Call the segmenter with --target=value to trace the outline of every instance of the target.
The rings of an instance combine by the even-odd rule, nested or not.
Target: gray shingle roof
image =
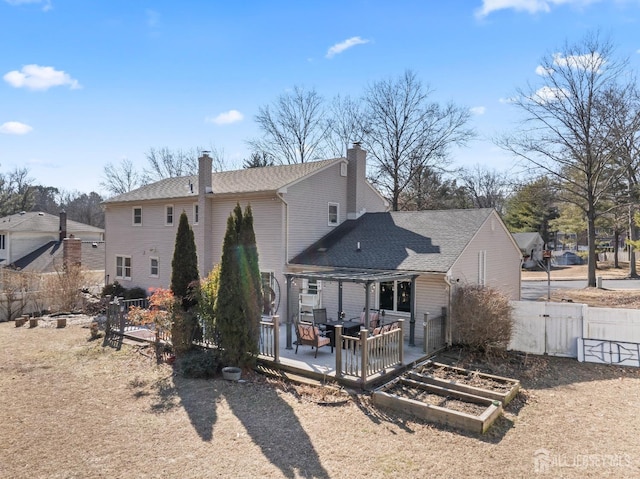
[[[521,232],[519,233],[513,233],[512,235],[517,244],[520,249],[528,249],[533,242],[539,237],[540,237],[539,233],[535,232]]]
[[[344,160],[342,157],[337,159],[324,160],[291,165],[285,165],[218,172],[212,174],[212,189],[214,194],[238,194],[275,191],[295,183],[331,165]],[[104,203],[130,202],[159,199],[198,197],[198,176],[185,176],[165,179],[139,188],[130,192],[107,199]]]
[[[464,249],[494,210],[490,209],[469,209],[463,210],[368,213],[355,220],[347,220],[332,232],[294,258],[290,263],[313,266],[429,272],[445,273],[451,268]],[[356,251],[359,242],[361,251]]]
[[[59,271],[62,267],[63,261],[63,245],[58,241],[52,241],[14,262],[11,267],[27,272],[48,273]],[[105,243],[102,241],[93,242],[84,240],[81,244],[81,264],[83,269],[88,270],[105,270]]]
[[[55,233],[59,232],[60,222],[59,216],[57,216],[42,212],[26,212],[24,213],[19,213],[0,218],[0,231],[33,232]],[[103,229],[71,220],[67,220],[67,232],[79,236],[81,232],[85,232],[100,233],[105,231]]]

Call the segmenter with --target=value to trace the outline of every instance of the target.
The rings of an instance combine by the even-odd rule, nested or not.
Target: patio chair
[[[334,321],[331,318],[327,319],[327,308],[317,308],[313,310],[313,322],[314,326],[318,326],[323,333],[327,330],[326,325],[321,323],[332,322]]]
[[[380,311],[375,309],[370,309],[369,316],[369,331],[372,332],[379,327],[380,317]],[[366,324],[366,314],[364,309],[360,316],[359,320],[362,325]],[[359,318],[354,318],[355,321]]]
[[[333,354],[333,347],[330,338],[320,334],[320,329],[313,324],[299,321],[296,324],[296,334],[297,336],[295,353],[297,354],[299,345],[308,345],[316,348],[315,357],[317,358],[318,349],[323,346],[329,345],[331,347],[331,351]]]

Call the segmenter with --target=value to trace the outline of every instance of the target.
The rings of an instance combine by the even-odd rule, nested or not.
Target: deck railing
[[[404,358],[404,346],[402,328],[403,319],[399,319],[397,327],[380,334],[370,335],[367,329],[361,329],[358,337],[342,336],[342,326],[338,325],[334,329],[336,350],[336,377],[352,376],[358,378],[363,388],[377,376],[389,369],[403,364]]]
[[[276,363],[280,361],[279,344],[279,316],[275,315],[270,318],[263,318],[260,322],[259,351],[260,355],[271,359]]]

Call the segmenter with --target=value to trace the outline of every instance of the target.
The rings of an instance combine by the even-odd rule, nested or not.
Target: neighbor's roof
[[[276,191],[291,185],[332,165],[345,160],[344,158],[335,158],[335,159],[316,161],[298,164],[262,167],[212,173],[212,190],[214,195],[233,194],[240,194]],[[147,200],[192,197],[198,197],[198,176],[184,176],[164,179],[123,194],[107,199],[103,203],[135,202]]]
[[[541,235],[537,232],[520,232],[518,233],[512,233],[512,235],[517,244],[520,249],[528,249],[532,243],[538,240],[542,241]]]
[[[23,212],[0,218],[0,231],[23,232],[45,232],[43,233],[59,232],[60,226],[60,217],[42,212]],[[76,235],[82,232],[103,233],[104,229],[99,228],[89,225],[71,220],[67,220],[67,232]]]
[[[58,241],[52,241],[21,258],[10,265],[13,268],[28,272],[47,273],[55,272],[61,270],[63,262],[63,245]],[[81,264],[83,269],[88,270],[105,270],[105,243],[102,241],[81,241]]]
[[[347,220],[329,234],[291,260],[291,264],[339,268],[412,271],[447,273],[480,228],[494,211],[493,209],[466,209],[460,210],[367,213],[356,220]]]

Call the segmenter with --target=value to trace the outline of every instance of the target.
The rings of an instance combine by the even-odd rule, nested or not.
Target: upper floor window
[[[337,203],[328,203],[328,224],[329,226],[333,226],[338,225],[339,221],[339,204]]]
[[[116,278],[130,280],[131,278],[131,257],[127,256],[118,255],[116,258]]]
[[[142,207],[134,207],[133,210],[133,225],[142,225]]]
[[[6,247],[6,241],[5,236],[4,234],[0,234],[0,250],[4,250]]]
[[[150,257],[150,276],[154,277],[158,277],[159,275],[159,258],[155,257]]]
[[[173,225],[174,219],[174,209],[173,205],[167,205],[165,208],[165,217],[166,225],[171,226],[169,225]]]
[[[391,281],[380,283],[379,308],[387,311],[404,312],[411,312],[412,296],[412,285],[411,281]]]
[[[198,203],[194,203],[193,206],[193,221],[194,225],[199,223],[199,205]]]

